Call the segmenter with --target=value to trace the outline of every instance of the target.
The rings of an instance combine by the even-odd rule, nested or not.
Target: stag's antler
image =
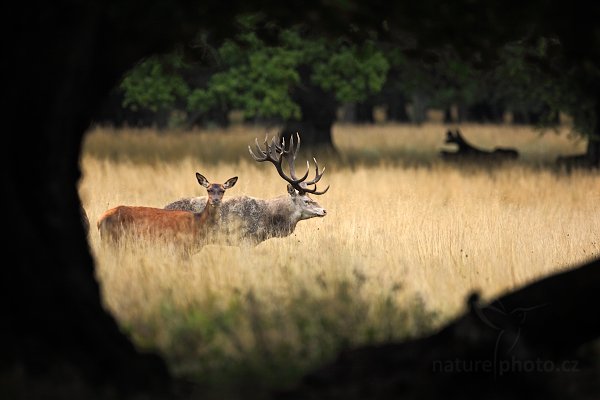
[[[315,158],[313,158],[316,168],[316,174],[314,179],[306,182],[310,169],[309,161],[307,161],[307,171],[302,177],[298,178],[295,171],[295,162],[300,144],[300,138],[298,132],[296,145],[294,148],[294,140],[292,135],[288,149],[285,148],[285,139],[280,145],[274,136],[270,144],[266,134],[264,142],[265,150],[261,149],[257,139],[255,139],[256,149],[260,156],[255,155],[250,146],[248,146],[249,151],[254,160],[259,162],[268,161],[274,164],[280,176],[289,183],[297,190],[301,193],[309,193],[317,195],[324,194],[329,189],[329,185],[324,191],[317,191],[316,183],[320,180],[325,170],[325,167],[319,174],[319,166]],[[290,176],[287,176],[283,170],[282,163],[285,156],[289,165]],[[313,190],[308,188],[309,185],[314,186]]]

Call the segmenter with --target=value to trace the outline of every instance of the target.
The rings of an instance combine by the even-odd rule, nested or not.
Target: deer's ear
[[[228,189],[234,186],[238,179],[238,177],[233,177],[226,181],[223,186],[224,186],[225,189]]]
[[[196,172],[196,177],[200,185],[201,185],[207,189],[210,184],[206,178],[202,175],[200,173]]]
[[[293,197],[295,197],[297,193],[296,191],[291,184],[288,184],[287,187],[288,194]]]

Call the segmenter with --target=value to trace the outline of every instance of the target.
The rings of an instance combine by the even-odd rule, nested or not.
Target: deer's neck
[[[214,206],[208,203],[207,203],[205,207],[201,213],[197,214],[197,222],[200,226],[205,227],[211,226],[216,224],[220,218],[221,212],[221,206]]]
[[[286,236],[293,232],[298,222],[301,218],[301,211],[297,209],[297,208],[293,201],[287,196],[278,198],[273,202],[271,207],[269,207],[268,220],[268,224],[271,230],[277,233],[277,236]]]

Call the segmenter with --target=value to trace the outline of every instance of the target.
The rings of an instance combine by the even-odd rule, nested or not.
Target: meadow
[[[313,197],[328,211],[325,217],[301,221],[291,237],[270,239],[255,247],[209,245],[188,259],[170,250],[133,239],[116,249],[103,246],[94,223],[106,209],[122,204],[161,207],[181,197],[206,195],[194,177],[196,170],[217,183],[238,175],[239,181],[225,196],[247,195],[268,198],[286,194],[285,183],[270,164],[252,162],[246,146],[277,131],[251,126],[233,126],[226,130],[211,129],[190,132],[94,128],[86,136],[81,163],[83,173],[79,190],[92,226],[89,238],[105,305],[141,349],[162,352],[175,374],[198,383],[205,398],[265,397],[267,392],[291,385],[306,372],[333,357],[341,348],[429,334],[465,310],[465,298],[475,289],[487,300],[549,274],[575,266],[600,254],[600,177],[597,172],[579,171],[567,173],[553,167],[556,156],[583,152],[586,143],[571,136],[567,125],[543,134],[533,128],[508,125],[460,125],[463,135],[481,147],[508,146],[519,149],[521,159],[491,168],[446,164],[437,157],[448,127],[437,122],[418,126],[381,124],[371,126],[335,125],[333,135],[339,154],[335,157],[319,155],[319,163],[327,167],[319,188],[332,185],[326,194]]]

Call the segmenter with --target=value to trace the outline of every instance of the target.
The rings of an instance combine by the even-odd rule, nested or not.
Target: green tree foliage
[[[267,46],[256,37],[255,33],[249,32],[242,35],[237,42],[230,40],[226,41],[219,49],[220,62],[222,70],[214,74],[209,80],[206,86],[192,90],[188,100],[188,110],[207,111],[219,104],[225,104],[230,108],[240,109],[244,111],[245,116],[250,118],[255,116],[270,117],[277,116],[287,119],[298,117],[300,113],[299,107],[291,101],[288,93],[291,86],[299,83],[300,79],[296,70],[300,57],[300,52],[294,49],[276,46]]]
[[[185,64],[180,53],[151,57],[140,63],[126,75],[120,86],[125,95],[123,105],[133,110],[146,109],[154,112],[178,108],[183,109],[190,115],[207,114],[215,110],[242,110],[246,119],[260,118],[285,122],[312,118],[292,94],[296,89],[314,86],[331,94],[337,103],[363,100],[368,96],[381,90],[389,68],[389,61],[372,40],[356,43],[337,38],[311,37],[302,27],[280,28],[264,23],[258,16],[244,16],[239,19],[240,33],[210,49],[215,56],[216,66],[206,79],[183,79],[194,74],[193,67],[201,64],[201,60],[186,58]],[[269,30],[271,40],[265,41],[257,31],[265,28]],[[209,47],[205,41],[200,46]]]
[[[467,60],[461,57],[449,49],[445,49],[442,51],[438,51],[435,55],[434,61],[420,62],[418,68],[421,72],[422,77],[420,81],[425,80],[429,81],[422,86],[431,99],[431,106],[442,109],[447,109],[456,104],[462,108],[475,103],[483,97],[482,92],[483,88],[480,73],[473,66],[471,60]],[[416,86],[413,90],[419,90]]]
[[[158,56],[153,56],[142,61],[127,74],[121,82],[120,87],[124,93],[123,107],[128,107],[135,111],[141,108],[145,108],[150,110],[156,112],[162,109],[169,109],[174,107],[176,101],[180,98],[184,98],[189,94],[190,90],[187,84],[181,75],[180,71],[184,66],[181,56],[177,53],[173,53],[168,55]]]
[[[247,118],[259,117],[289,120],[300,119],[303,111],[300,105],[294,101],[291,95],[295,87],[308,83],[313,84],[328,92],[332,93],[338,102],[363,100],[370,94],[378,92],[382,87],[385,80],[389,64],[381,51],[371,42],[356,44],[347,43],[340,39],[331,41],[323,38],[312,38],[302,34],[300,27],[278,30],[276,44],[266,44],[254,31],[250,25],[246,31],[233,40],[226,41],[219,49],[222,70],[212,76],[205,87],[193,89],[189,97],[188,106],[190,110],[207,110],[219,103],[226,103],[232,108],[243,110]],[[308,82],[300,71],[308,69]]]
[[[525,75],[532,80],[526,84],[525,95],[535,99],[541,99],[547,102],[551,109],[563,111],[573,118],[573,133],[593,139],[593,142],[600,142],[600,66],[584,56],[578,63],[573,63],[565,52],[564,44],[557,39],[543,37],[526,46],[522,44],[520,50],[523,54],[523,67],[530,71]],[[596,153],[596,164],[600,167],[600,154]]]
[[[494,90],[498,97],[505,103],[507,108],[514,112],[529,112],[539,115],[541,119],[537,122],[541,127],[552,123],[552,116],[560,110],[566,110],[565,104],[561,105],[560,80],[552,78],[543,72],[543,67],[533,60],[547,57],[547,39],[540,39],[537,43],[529,44],[519,41],[508,43],[500,49],[500,63],[488,73],[489,79]]]
[[[319,58],[314,60],[312,82],[318,84],[322,89],[334,92],[337,100],[341,102],[362,101],[369,95],[379,92],[385,82],[387,72],[389,68],[389,63],[383,53],[371,42],[367,42],[360,46],[340,43],[332,44],[337,51],[331,54],[326,46],[325,51],[318,54]]]

